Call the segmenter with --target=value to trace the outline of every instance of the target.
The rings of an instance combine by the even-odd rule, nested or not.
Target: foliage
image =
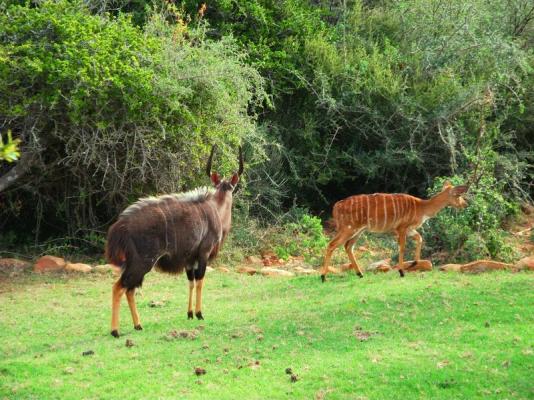
[[[7,135],[7,140],[5,143],[0,133],[0,161],[4,160],[8,162],[14,162],[20,157],[20,153],[19,149],[20,139],[12,139],[12,135],[10,130],[8,130]]]
[[[126,300],[121,303],[121,339],[109,336],[109,313],[112,276],[27,275],[0,281],[0,344],[0,398],[18,399],[141,398],[163,398],[212,399],[354,399],[359,397],[373,399],[501,399],[505,397],[524,399],[531,398],[532,382],[534,274],[499,272],[474,276],[435,272],[421,276],[409,274],[402,280],[395,274],[366,275],[362,280],[350,273],[332,277],[322,285],[317,276],[281,279],[236,274],[210,273],[203,291],[204,321],[187,321],[187,280],[153,272],[146,277],[141,296],[135,296],[144,330],[133,330]],[[289,367],[300,378],[293,384],[284,371]],[[195,340],[180,337],[180,331],[196,334]],[[206,368],[206,375],[195,376],[194,367]],[[164,303],[160,308],[149,307],[153,301]],[[133,342],[133,347],[125,347],[126,338]],[[90,349],[95,354],[83,356]]]
[[[469,262],[479,259],[490,258],[498,259],[510,262],[517,259],[517,253],[508,242],[508,235],[503,228],[505,222],[519,213],[518,205],[503,196],[504,181],[497,181],[492,175],[484,175],[475,187],[471,188],[467,196],[468,208],[458,210],[449,208],[442,211],[428,222],[429,228],[425,230],[425,238],[427,251],[439,252],[444,250],[452,252],[448,261],[452,262],[456,261]],[[445,178],[437,178],[430,192],[435,194],[442,186]],[[453,184],[461,184],[462,178],[455,176],[450,179]]]
[[[283,225],[276,238],[272,238],[272,241],[277,244],[274,248],[275,252],[279,258],[287,260],[291,256],[303,256],[306,262],[311,263],[317,263],[318,259],[322,258],[326,246],[329,240],[324,234],[322,224],[320,218],[304,213],[294,222],[288,222]]]
[[[217,41],[206,39],[203,28],[191,29],[181,20],[170,25],[166,11],[154,12],[143,29],[134,26],[129,16],[91,15],[81,4],[61,0],[44,2],[34,7],[10,5],[0,18],[0,106],[3,110],[0,123],[11,128],[15,137],[23,140],[28,151],[36,155],[34,168],[41,170],[40,174],[29,174],[18,185],[18,190],[8,193],[6,203],[11,205],[10,214],[25,221],[27,229],[40,228],[47,234],[58,232],[76,235],[82,230],[101,229],[129,202],[151,193],[178,191],[206,182],[205,178],[200,179],[211,144],[219,144],[215,165],[220,172],[229,173],[237,163],[237,144],[256,134],[254,124],[255,115],[248,110],[255,109],[264,97],[261,77],[244,62],[244,55],[232,38],[224,37]],[[23,204],[15,213],[14,204]]]
[[[522,164],[522,160],[532,160],[532,130],[528,128],[532,105],[533,56],[529,33],[533,23],[530,6],[524,0],[496,1],[437,1],[407,0],[396,2],[311,2],[302,0],[233,2],[218,0],[210,3],[204,16],[211,24],[210,34],[214,37],[231,32],[249,52],[250,62],[257,67],[271,84],[275,109],[262,114],[261,122],[267,125],[273,140],[284,146],[283,166],[290,172],[283,177],[290,199],[297,197],[300,204],[322,209],[325,205],[349,194],[378,191],[406,191],[421,195],[434,177],[463,171],[467,168],[466,150],[473,150],[481,123],[490,123],[500,140],[493,145],[519,172],[514,178],[524,190],[521,196],[528,195],[531,189],[525,166],[533,174],[532,163]],[[183,1],[184,8],[195,18],[196,2]]]
[[[27,3],[21,0],[9,0],[0,4],[0,106],[3,111],[0,122],[35,155],[34,174],[29,174],[0,199],[2,221],[26,221],[21,230],[53,236],[83,237],[87,232],[103,232],[122,207],[138,197],[159,192],[179,191],[206,183],[201,171],[211,143],[221,144],[217,162],[225,173],[235,167],[235,146],[245,142],[247,177],[237,205],[245,223],[235,233],[245,252],[260,245],[263,235],[247,238],[245,226],[261,227],[274,223],[292,206],[304,207],[321,216],[336,201],[353,193],[400,192],[423,196],[437,176],[468,176],[481,149],[496,160],[484,178],[496,181],[508,202],[534,195],[534,9],[530,0],[403,0],[399,1],[215,0],[203,5],[196,1],[63,0]],[[501,254],[502,235],[473,230],[482,236],[481,254]],[[472,253],[481,243],[475,233],[461,243]],[[456,241],[436,243],[435,249],[446,249]],[[288,254],[297,251],[282,243]],[[0,175],[10,167],[0,166]]]

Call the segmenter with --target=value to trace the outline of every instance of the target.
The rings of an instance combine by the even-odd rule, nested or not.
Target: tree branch
[[[24,176],[29,169],[33,164],[36,158],[35,154],[30,152],[23,152],[21,157],[15,166],[6,173],[0,177],[0,193],[5,190]]]

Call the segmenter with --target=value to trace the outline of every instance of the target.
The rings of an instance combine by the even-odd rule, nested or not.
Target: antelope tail
[[[129,290],[141,286],[146,272],[141,267],[143,263],[131,238],[127,231],[126,223],[119,221],[111,226],[108,232],[108,238],[106,248],[106,260],[110,263],[121,267],[122,273],[120,279],[122,287]]]
[[[105,254],[106,259],[108,263],[124,268],[125,261],[127,260],[127,256],[132,245],[131,241],[128,234],[126,225],[121,221],[119,221],[111,226],[108,232]]]

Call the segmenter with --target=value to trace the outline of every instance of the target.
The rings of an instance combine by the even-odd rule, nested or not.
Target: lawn
[[[134,331],[125,299],[121,309],[121,337],[116,339],[109,335],[110,305],[112,276],[25,275],[0,282],[0,399],[381,399],[534,399],[534,274],[503,272],[473,276],[441,273],[411,274],[400,280],[396,274],[366,275],[362,280],[353,275],[331,275],[324,285],[317,276],[280,279],[215,272],[208,274],[204,292],[204,321],[186,320],[187,284],[184,276],[173,277],[157,273],[147,274],[142,294],[136,296],[144,330]],[[195,367],[205,368],[205,375],[196,376]],[[290,367],[297,380],[292,382],[286,368]],[[128,338],[134,346],[125,346]]]

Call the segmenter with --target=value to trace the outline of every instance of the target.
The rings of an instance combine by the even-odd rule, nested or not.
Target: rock
[[[348,263],[341,265],[339,268],[341,272],[343,272],[348,271],[352,269],[351,263]]]
[[[260,251],[261,257],[264,258],[272,258],[276,257],[276,255],[273,250],[268,249],[266,250],[264,250]]]
[[[298,266],[294,268],[293,271],[296,275],[309,275],[316,274],[319,272],[315,270],[310,268],[306,268],[299,266]]]
[[[260,270],[260,273],[264,276],[276,276],[291,277],[295,276],[295,274],[289,271],[285,270],[267,267],[265,267]]]
[[[209,266],[207,266],[206,269],[206,273],[210,273],[214,271],[214,268],[213,268]]]
[[[424,271],[432,271],[432,265],[431,261],[427,260],[419,260],[417,261],[407,261],[403,263],[403,267],[402,269],[407,272]]]
[[[470,263],[464,264],[446,264],[439,267],[439,271],[450,272],[473,273],[489,272],[488,271],[512,269],[514,266],[510,264],[488,260],[478,260]]]
[[[257,264],[261,264],[262,262],[262,261],[259,257],[253,256],[247,256],[244,260],[245,263],[250,265]]]
[[[460,272],[465,273],[478,273],[497,270],[501,270],[512,269],[513,265],[505,263],[488,260],[478,260],[464,265],[460,268]]]
[[[304,268],[306,265],[303,256],[289,256],[284,266],[288,269],[293,269],[299,267],[300,267]]]
[[[286,261],[279,258],[277,254],[271,250],[265,250],[261,252],[261,256],[262,256],[261,262],[265,267],[269,267],[275,265],[282,265],[286,263]],[[289,261],[292,257],[293,256],[289,256]]]
[[[281,259],[275,255],[268,257],[264,257],[262,260],[263,266],[268,267],[272,266],[273,265],[282,265],[286,264],[286,261]]]
[[[11,276],[29,270],[32,265],[24,261],[13,258],[0,258],[0,273],[8,274]]]
[[[64,269],[66,264],[65,260],[63,258],[51,256],[47,255],[42,257],[37,260],[34,266],[34,272],[45,272],[60,271]]]
[[[381,265],[377,267],[373,272],[377,273],[379,272],[384,273],[389,272],[393,269],[389,266],[385,265]]]
[[[112,264],[101,264],[103,265],[98,265],[92,268],[92,272],[104,274],[111,273],[117,274],[120,273],[120,267],[118,267]]]
[[[367,266],[366,271],[377,272],[387,272],[391,270],[391,266],[390,264],[391,260],[389,257],[388,259],[384,259],[373,263]]]
[[[304,262],[304,256],[289,256],[287,262],[290,263],[300,263]]]
[[[534,271],[534,256],[530,256],[524,258],[520,260],[515,264],[514,268],[518,270],[527,270]]]
[[[445,272],[460,272],[462,265],[463,264],[446,264],[439,267],[439,270]]]
[[[255,275],[257,272],[258,271],[254,268],[245,266],[240,266],[239,268],[238,266],[237,272],[239,273],[251,275]]]
[[[215,269],[218,271],[224,273],[228,273],[231,271],[228,268],[224,267],[219,267]]]
[[[69,272],[73,272],[88,273],[92,271],[92,267],[90,265],[81,263],[67,263],[65,266],[65,270]]]

